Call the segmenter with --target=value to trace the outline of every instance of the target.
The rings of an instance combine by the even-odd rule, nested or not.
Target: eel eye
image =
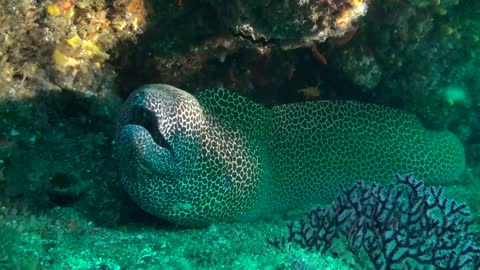
[[[140,106],[134,106],[129,112],[128,117],[127,124],[131,124],[141,126],[147,130],[150,134],[154,142],[161,147],[166,148],[174,157],[174,152],[173,148],[166,140],[164,136],[160,131],[158,124],[156,120],[156,116],[154,112],[144,107]]]

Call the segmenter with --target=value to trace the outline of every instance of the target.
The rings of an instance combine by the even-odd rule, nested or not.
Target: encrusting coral
[[[237,34],[249,40],[253,43],[273,43],[281,46],[285,49],[304,47],[314,42],[323,42],[330,37],[340,37],[355,27],[355,23],[366,13],[369,1],[355,0],[349,0],[333,1],[329,0],[315,1],[304,1],[240,0],[226,2],[218,0],[208,0],[216,10],[223,23]]]

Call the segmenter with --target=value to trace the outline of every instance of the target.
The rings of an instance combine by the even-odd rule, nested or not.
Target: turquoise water
[[[14,1],[0,0],[0,221],[0,269],[408,269],[410,264],[427,269],[478,269],[478,195],[480,175],[480,21],[480,2],[471,0],[415,1],[411,0],[357,1],[221,1],[123,0],[101,1]],[[363,193],[362,209],[351,215],[352,207],[335,200],[359,180],[386,185],[396,183],[395,176],[413,176],[428,187],[416,186],[417,194],[404,185],[395,185],[389,198],[386,193]],[[163,96],[159,101],[146,96],[131,110],[124,104],[128,96],[140,86],[155,83],[171,85],[194,95],[192,103],[171,104],[172,96]],[[382,204],[383,197],[388,197],[384,204],[391,216],[375,215],[374,207]],[[208,95],[202,90],[225,88],[231,96]],[[336,235],[320,232],[320,238],[311,237],[317,227],[335,229]],[[198,125],[204,132],[188,137],[185,132]],[[318,226],[326,218],[339,224]],[[412,211],[429,205],[433,208],[425,212]],[[319,207],[327,208],[309,214],[304,212]],[[412,246],[395,250],[395,243]],[[300,231],[303,218],[308,232]],[[147,189],[137,188],[152,179]],[[379,251],[382,242],[387,244],[384,252]]]

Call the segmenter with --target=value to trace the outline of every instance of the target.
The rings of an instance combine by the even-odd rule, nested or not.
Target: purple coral
[[[267,240],[273,245],[280,249],[288,242],[295,243],[306,249],[323,252],[332,251],[331,247],[336,240],[345,239],[349,245],[349,249],[356,253],[363,249],[369,257],[375,269],[415,269],[419,266],[432,266],[436,269],[480,269],[480,248],[475,242],[475,236],[469,229],[473,222],[469,218],[470,214],[465,205],[444,197],[442,187],[427,187],[410,176],[403,177],[397,176],[396,182],[385,186],[360,182],[348,189],[340,187],[341,192],[330,208],[317,208],[307,213],[307,219],[300,221],[299,226],[292,222],[288,225],[289,233],[289,238]]]

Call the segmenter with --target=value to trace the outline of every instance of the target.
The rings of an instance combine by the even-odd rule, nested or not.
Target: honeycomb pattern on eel
[[[204,90],[195,96],[169,85],[154,84],[144,86],[132,93],[123,107],[114,144],[114,154],[119,166],[123,186],[136,203],[147,212],[182,226],[205,226],[212,223],[221,222],[249,221],[272,212],[308,206],[331,201],[337,192],[338,184],[349,184],[361,179],[367,181],[386,182],[392,180],[395,174],[413,173],[420,180],[428,183],[443,184],[458,178],[465,168],[465,156],[462,143],[449,131],[430,131],[424,128],[414,116],[398,110],[376,105],[350,101],[314,101],[281,105],[267,108],[225,89],[214,89]]]

